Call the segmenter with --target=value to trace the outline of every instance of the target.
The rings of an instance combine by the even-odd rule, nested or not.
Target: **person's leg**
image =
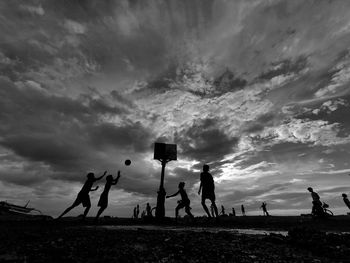
[[[79,205],[80,205],[81,201],[79,198],[80,197],[78,197],[71,206],[66,209],[57,219],[59,219],[69,212],[71,210]]]
[[[217,218],[218,216],[218,211],[215,201],[215,199],[212,199],[211,201],[214,208],[214,211]]]
[[[85,218],[87,215],[91,207],[91,205],[88,206],[87,205],[84,211],[83,217]]]
[[[66,209],[58,218],[58,219],[62,217],[75,207],[77,206],[72,205]]]
[[[178,205],[175,209],[175,220],[176,222],[178,217],[179,211],[179,207]]]
[[[207,214],[210,219],[211,217],[211,216],[209,212],[208,208],[205,203],[205,199],[203,197],[201,203],[203,208]]]
[[[97,214],[95,218],[96,221],[106,208],[105,206],[101,206],[103,207],[99,207],[101,208],[99,209]]]
[[[191,218],[192,220],[194,217],[191,212],[190,209],[190,207],[188,206],[185,207],[185,211]]]

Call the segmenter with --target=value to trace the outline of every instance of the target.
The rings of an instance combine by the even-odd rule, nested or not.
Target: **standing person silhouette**
[[[152,215],[152,211],[151,207],[149,203],[147,203],[146,208],[146,216],[149,217],[154,217]]]
[[[139,212],[140,212],[139,208],[139,204],[137,204],[136,209],[136,218],[139,218]]]
[[[209,166],[205,164],[204,166],[203,164],[203,171],[200,175],[200,185],[198,193],[200,195],[202,189],[202,198],[201,203],[203,207],[209,218],[211,217],[208,208],[205,203],[205,200],[208,199],[211,201],[214,208],[215,215],[218,219],[218,211],[217,207],[215,203],[215,190],[214,181],[212,176],[209,172]]]
[[[232,209],[232,216],[236,216],[235,208],[233,206]]]
[[[212,203],[210,206],[210,212],[213,218],[214,217],[215,217],[214,207]]]
[[[221,215],[225,216],[226,215],[224,206],[222,204],[221,206]]]
[[[110,189],[112,185],[116,185],[121,175],[119,170],[118,173],[116,180],[115,178],[114,180],[112,175],[108,175],[106,178],[106,183],[103,191],[98,202],[98,207],[100,207],[99,212],[98,210],[97,214],[95,218],[95,221],[97,221],[99,217],[106,208],[107,208],[108,204],[108,196]]]
[[[264,215],[269,216],[269,212],[268,214],[266,206],[268,205],[264,202],[263,201],[261,207],[263,211],[263,215],[266,216]]]
[[[343,200],[344,202],[349,209],[350,209],[350,202],[346,194],[344,193],[342,194]]]
[[[181,195],[181,200],[178,201],[178,204],[176,208],[175,209],[175,219],[177,222],[178,214],[180,209],[185,208],[185,212],[189,215],[191,219],[194,219],[194,217],[191,212],[190,201],[186,192],[184,188],[185,184],[184,182],[180,182],[178,186],[178,190],[179,189],[176,193],[172,195],[166,196],[166,198],[170,198],[175,196],[179,194]]]
[[[243,216],[246,216],[245,212],[245,208],[243,204],[241,206],[241,211]]]
[[[91,191],[95,191],[99,188],[98,187],[97,185],[93,190],[92,187],[93,183],[101,179],[106,175],[107,171],[105,171],[102,176],[96,178],[92,172],[88,173],[87,175],[87,179],[82,188],[78,194],[76,199],[73,204],[64,211],[58,218],[59,219],[69,212],[71,210],[81,204],[85,207],[85,212],[84,210],[83,218],[85,218],[87,214],[91,207],[91,203],[89,193]]]

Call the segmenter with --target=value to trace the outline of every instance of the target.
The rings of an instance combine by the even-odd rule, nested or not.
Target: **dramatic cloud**
[[[245,203],[249,213],[259,213],[260,202],[266,201],[272,213],[289,214],[308,212],[311,200],[305,188],[312,185],[337,213],[344,213],[339,196],[348,182],[350,145],[350,91],[348,87],[350,80],[350,5],[347,1],[221,0],[148,0],[83,0],[31,0],[25,1],[14,0],[0,2],[0,123],[0,198],[21,204],[28,199],[45,213],[56,215],[73,200],[89,170],[99,174],[106,170],[115,175],[118,170],[123,171],[120,183],[111,193],[111,204],[107,213],[119,216],[130,216],[134,205],[150,203],[155,206],[161,164],[153,159],[153,142],[158,141],[176,143],[178,147],[178,161],[168,163],[164,184],[168,193],[175,192],[180,181],[184,181],[191,200],[194,213],[198,215],[203,213],[197,193],[200,169],[204,163],[208,163],[215,178],[218,203],[231,207]],[[176,200],[168,200],[166,213],[172,215]],[[100,192],[93,192],[92,199],[94,204]],[[125,159],[132,160],[131,166],[124,166]]]

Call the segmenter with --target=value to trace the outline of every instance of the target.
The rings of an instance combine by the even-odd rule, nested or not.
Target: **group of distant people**
[[[152,212],[153,209],[151,207],[149,203],[146,204],[146,209],[142,211],[141,215],[140,216],[142,218],[149,217],[149,218],[153,217]],[[139,218],[140,209],[140,207],[138,203],[134,208],[133,210],[133,214],[132,218],[137,219]]]

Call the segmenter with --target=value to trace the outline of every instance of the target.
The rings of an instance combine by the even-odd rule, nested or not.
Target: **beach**
[[[53,220],[9,221],[2,222],[0,229],[0,262],[7,262],[349,262],[350,256],[350,235],[344,232],[334,232],[333,221],[317,222],[313,226],[301,224],[287,227],[265,228],[266,232],[248,234],[233,230],[236,228],[224,221],[220,222],[206,220],[207,224],[200,223],[203,218],[198,219],[198,223],[189,223],[185,220],[176,224],[171,220],[164,224],[155,224],[141,220],[135,221],[128,219],[103,218],[97,226],[93,225],[91,219],[85,221],[75,218],[65,218],[57,222]],[[346,217],[333,219],[339,222],[348,222]],[[317,226],[323,224],[323,229],[319,230]],[[271,217],[272,222],[281,221]],[[259,221],[265,220],[265,225],[268,225],[265,217]],[[324,228],[328,225],[330,226],[329,231]],[[278,228],[283,234],[276,233]],[[247,229],[251,229],[252,221]],[[258,230],[265,229],[257,227]]]

